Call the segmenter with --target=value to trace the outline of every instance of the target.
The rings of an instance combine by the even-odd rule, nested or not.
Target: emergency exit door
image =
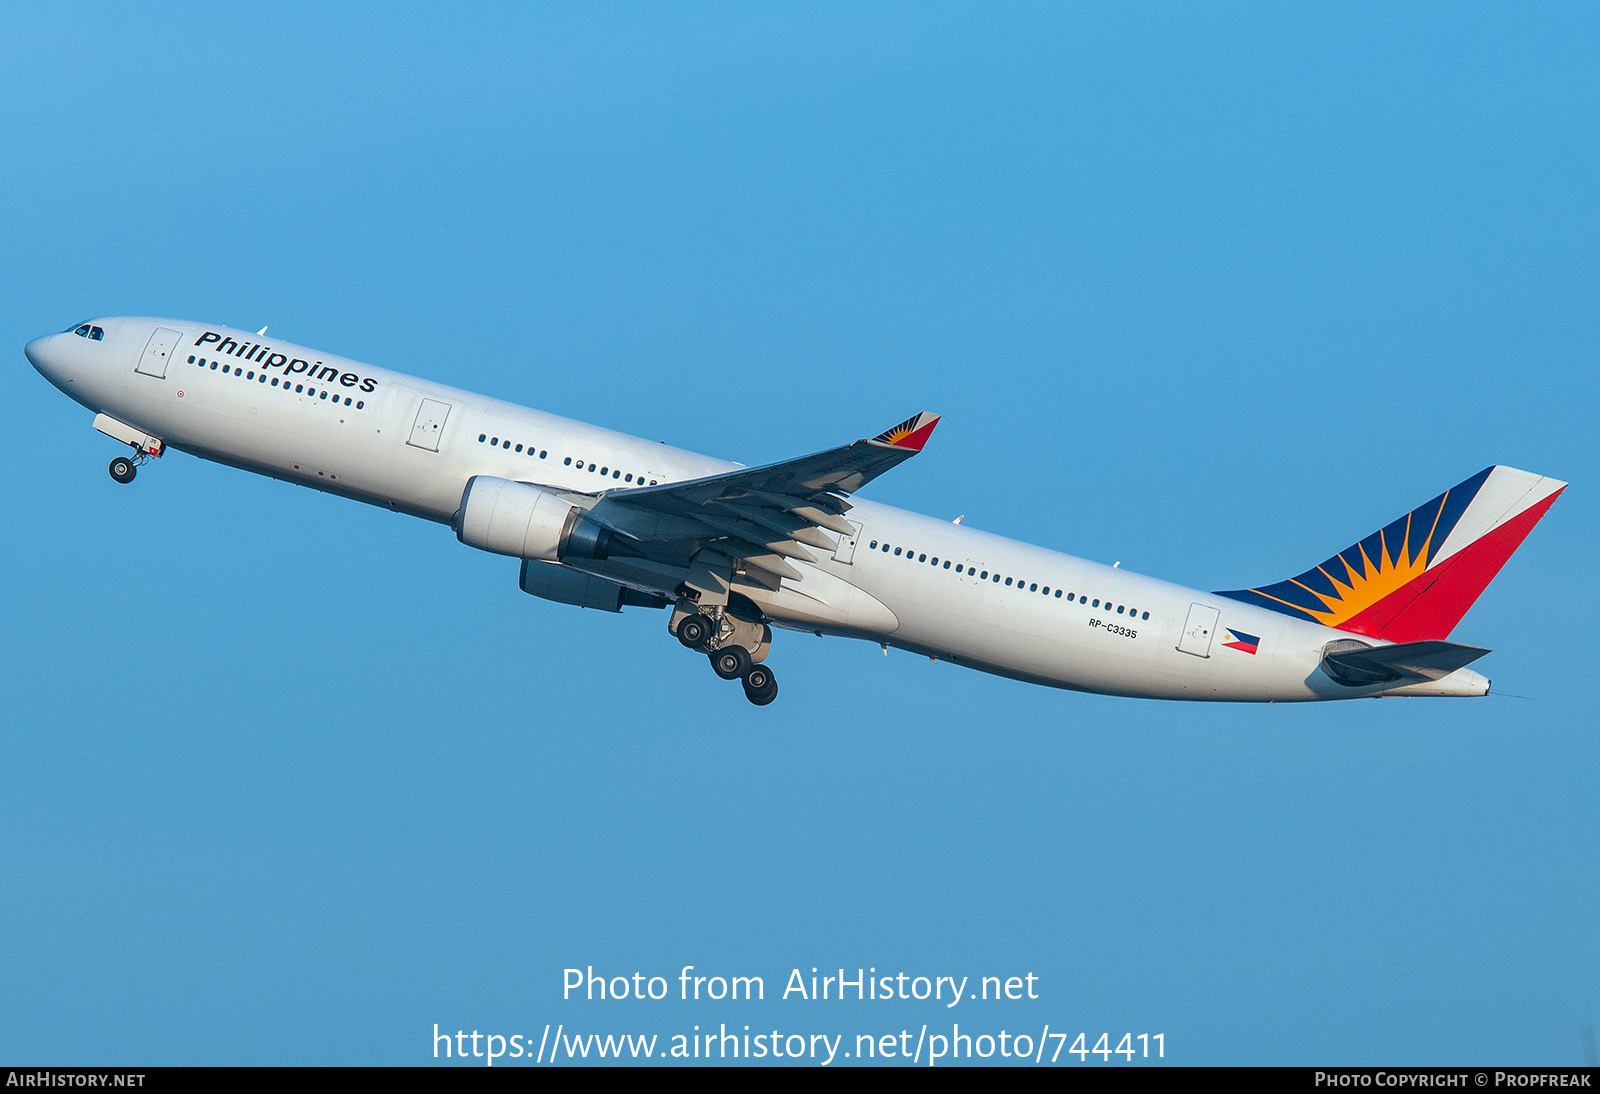
[[[862,529],[862,525],[854,521],[847,521],[855,532],[850,536],[841,536],[833,556],[836,561],[846,564],[852,564],[853,558]]]

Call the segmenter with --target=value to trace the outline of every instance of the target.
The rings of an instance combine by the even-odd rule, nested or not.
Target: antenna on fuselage
[[[257,333],[257,337],[264,336],[268,328],[267,326],[263,326]]]

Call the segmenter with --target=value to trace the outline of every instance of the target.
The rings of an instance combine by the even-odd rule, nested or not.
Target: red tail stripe
[[[1398,642],[1445,639],[1561,493],[1564,487],[1487,533],[1430,570],[1341,624],[1339,629]]]

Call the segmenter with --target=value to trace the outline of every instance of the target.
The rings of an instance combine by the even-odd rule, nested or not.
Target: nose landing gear
[[[112,478],[120,484],[128,484],[135,478],[137,467],[153,456],[159,457],[162,452],[141,449],[131,457],[116,457],[110,463],[108,469]]]
[[[162,440],[101,413],[94,418],[93,427],[107,436],[132,446],[133,456],[113,459],[108,467],[111,477],[120,484],[130,483],[135,477],[137,466],[150,458],[160,458],[164,453],[165,445]]]

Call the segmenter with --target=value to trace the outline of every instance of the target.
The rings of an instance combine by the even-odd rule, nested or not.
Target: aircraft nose
[[[24,348],[24,355],[37,371],[44,373],[47,367],[48,345],[53,336],[43,336],[29,341]]]
[[[71,347],[63,344],[63,339],[78,340],[70,335],[52,334],[33,339],[24,346],[24,354],[36,370],[56,387],[69,393],[77,376],[72,366]]]

